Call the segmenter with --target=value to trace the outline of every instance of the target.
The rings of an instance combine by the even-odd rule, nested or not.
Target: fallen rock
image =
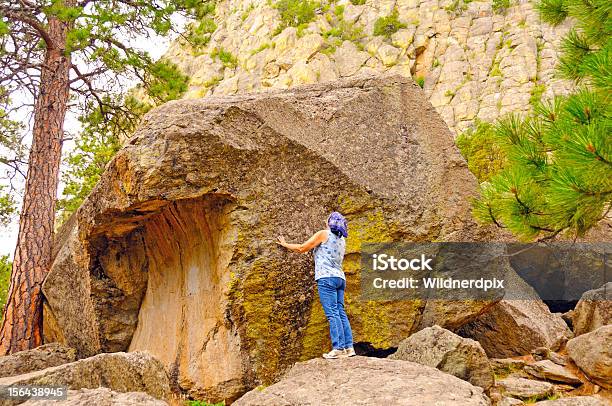
[[[538,381],[517,377],[509,377],[497,381],[495,385],[499,386],[506,395],[522,399],[541,399],[553,394],[554,390],[553,384],[546,382]]]
[[[477,226],[471,217],[470,197],[476,194],[477,182],[467,168],[446,125],[410,78],[381,75],[257,94],[174,101],[148,112],[137,132],[113,158],[96,187],[60,235],[57,254],[44,286],[46,335],[76,348],[80,358],[101,352],[146,350],[161,360],[171,373],[173,384],[195,398],[229,402],[260,383],[271,384],[296,361],[316,357],[329,350],[328,325],[314,289],[312,257],[289,253],[274,243],[274,236],[282,234],[290,241],[303,241],[322,227],[329,212],[337,209],[347,216],[350,229],[344,266],[347,274],[347,308],[356,341],[382,349],[394,347],[416,330],[429,301],[360,301],[361,246],[363,242],[414,241],[492,241],[497,232]],[[459,301],[428,313],[428,323],[455,327],[471,321],[496,301]],[[482,271],[494,273],[511,269],[506,258],[497,268]]]
[[[480,343],[490,358],[502,358],[528,354],[537,347],[545,347],[555,350],[559,348],[573,335],[560,315],[551,313],[547,306],[539,298],[536,292],[525,282],[514,273],[507,274],[508,287],[503,300],[497,303],[476,319],[456,331],[462,336],[474,339]]]
[[[166,401],[155,398],[144,392],[115,392],[108,388],[101,387],[94,389],[68,390],[68,395],[66,400],[49,402],[55,406],[79,406],[84,405],[107,406],[164,406],[169,404]],[[29,400],[21,404],[24,406],[32,405],[36,406],[41,404],[41,400]]]
[[[169,379],[162,363],[146,352],[135,352],[133,353],[107,353],[65,364],[21,375],[0,378],[0,386],[9,385],[33,385],[66,386],[70,389],[96,388],[103,386],[119,392],[144,392],[156,398],[163,399],[168,397],[170,393]],[[5,405],[1,401],[0,405]]]
[[[591,290],[584,293],[571,314],[572,325],[574,333],[577,336],[593,331],[604,325],[612,324],[612,282],[609,282],[598,289]]]
[[[411,362],[358,356],[330,361],[320,358],[297,364],[277,383],[263,389],[254,389],[235,402],[235,406],[262,405],[274,406],[307,405],[370,405],[374,404],[415,406],[420,405],[456,406],[469,405],[490,405],[489,399],[483,394],[483,390],[465,381],[430,367]]]
[[[577,385],[582,383],[578,377],[570,371],[562,366],[556,364],[549,360],[542,360],[526,366],[524,370],[535,377],[546,380]]]
[[[523,404],[525,403],[518,399],[504,396],[501,399],[496,405],[497,406],[512,406],[525,405]]]
[[[605,406],[609,404],[598,397],[590,396],[575,396],[573,397],[568,397],[552,400],[547,400],[535,403],[540,406]]]
[[[31,350],[23,351],[0,357],[0,378],[17,375],[56,366],[63,364],[72,362],[76,360],[76,350],[66,347],[57,343],[50,343],[38,347]]]
[[[612,325],[607,325],[599,328],[591,332],[583,334],[569,341],[566,348],[569,356],[584,373],[592,380],[599,385],[607,389],[612,389]]]
[[[438,326],[433,326],[417,332],[401,342],[397,351],[388,358],[409,361],[433,367],[467,381],[486,390],[494,384],[494,376],[486,354],[478,342],[470,339],[463,338],[449,331]]]
[[[539,347],[532,351],[532,355],[534,359],[538,361],[543,360],[549,360],[559,365],[564,366],[567,364],[567,360],[565,356],[559,354],[545,347]]]

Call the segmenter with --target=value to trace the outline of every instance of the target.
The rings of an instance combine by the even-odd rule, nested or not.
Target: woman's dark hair
[[[342,233],[338,230],[332,230],[330,229],[331,232],[338,237],[342,237]]]

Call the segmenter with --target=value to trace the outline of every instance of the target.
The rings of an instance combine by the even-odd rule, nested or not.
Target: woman
[[[320,301],[329,323],[332,350],[322,356],[327,359],[350,357],[355,355],[351,327],[344,308],[344,293],[346,286],[346,279],[342,268],[342,264],[348,232],[346,219],[339,212],[332,212],[327,221],[327,228],[319,231],[302,244],[288,244],[282,236],[278,236],[278,243],[289,250],[300,253],[304,253],[314,249],[315,267],[315,277],[318,287]]]

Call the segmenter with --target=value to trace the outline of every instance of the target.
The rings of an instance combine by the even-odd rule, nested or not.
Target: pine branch
[[[4,6],[0,6],[0,14],[2,14],[10,20],[17,21],[24,23],[34,29],[45,42],[47,46],[47,49],[55,49],[57,45],[54,43],[49,34],[44,27],[43,23],[39,21],[32,15],[25,15],[21,12],[14,10],[5,8]]]

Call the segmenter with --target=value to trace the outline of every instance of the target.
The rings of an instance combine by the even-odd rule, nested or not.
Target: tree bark
[[[63,134],[63,126],[69,98],[69,71],[71,63],[70,56],[65,52],[66,36],[71,24],[50,17],[47,28],[51,43],[47,43],[38,97],[35,102],[32,146],[30,151],[24,198],[21,214],[17,246],[14,257],[10,286],[2,326],[0,330],[0,355],[30,349],[42,344],[42,284],[51,266],[56,201]],[[74,1],[65,1],[67,5]]]

